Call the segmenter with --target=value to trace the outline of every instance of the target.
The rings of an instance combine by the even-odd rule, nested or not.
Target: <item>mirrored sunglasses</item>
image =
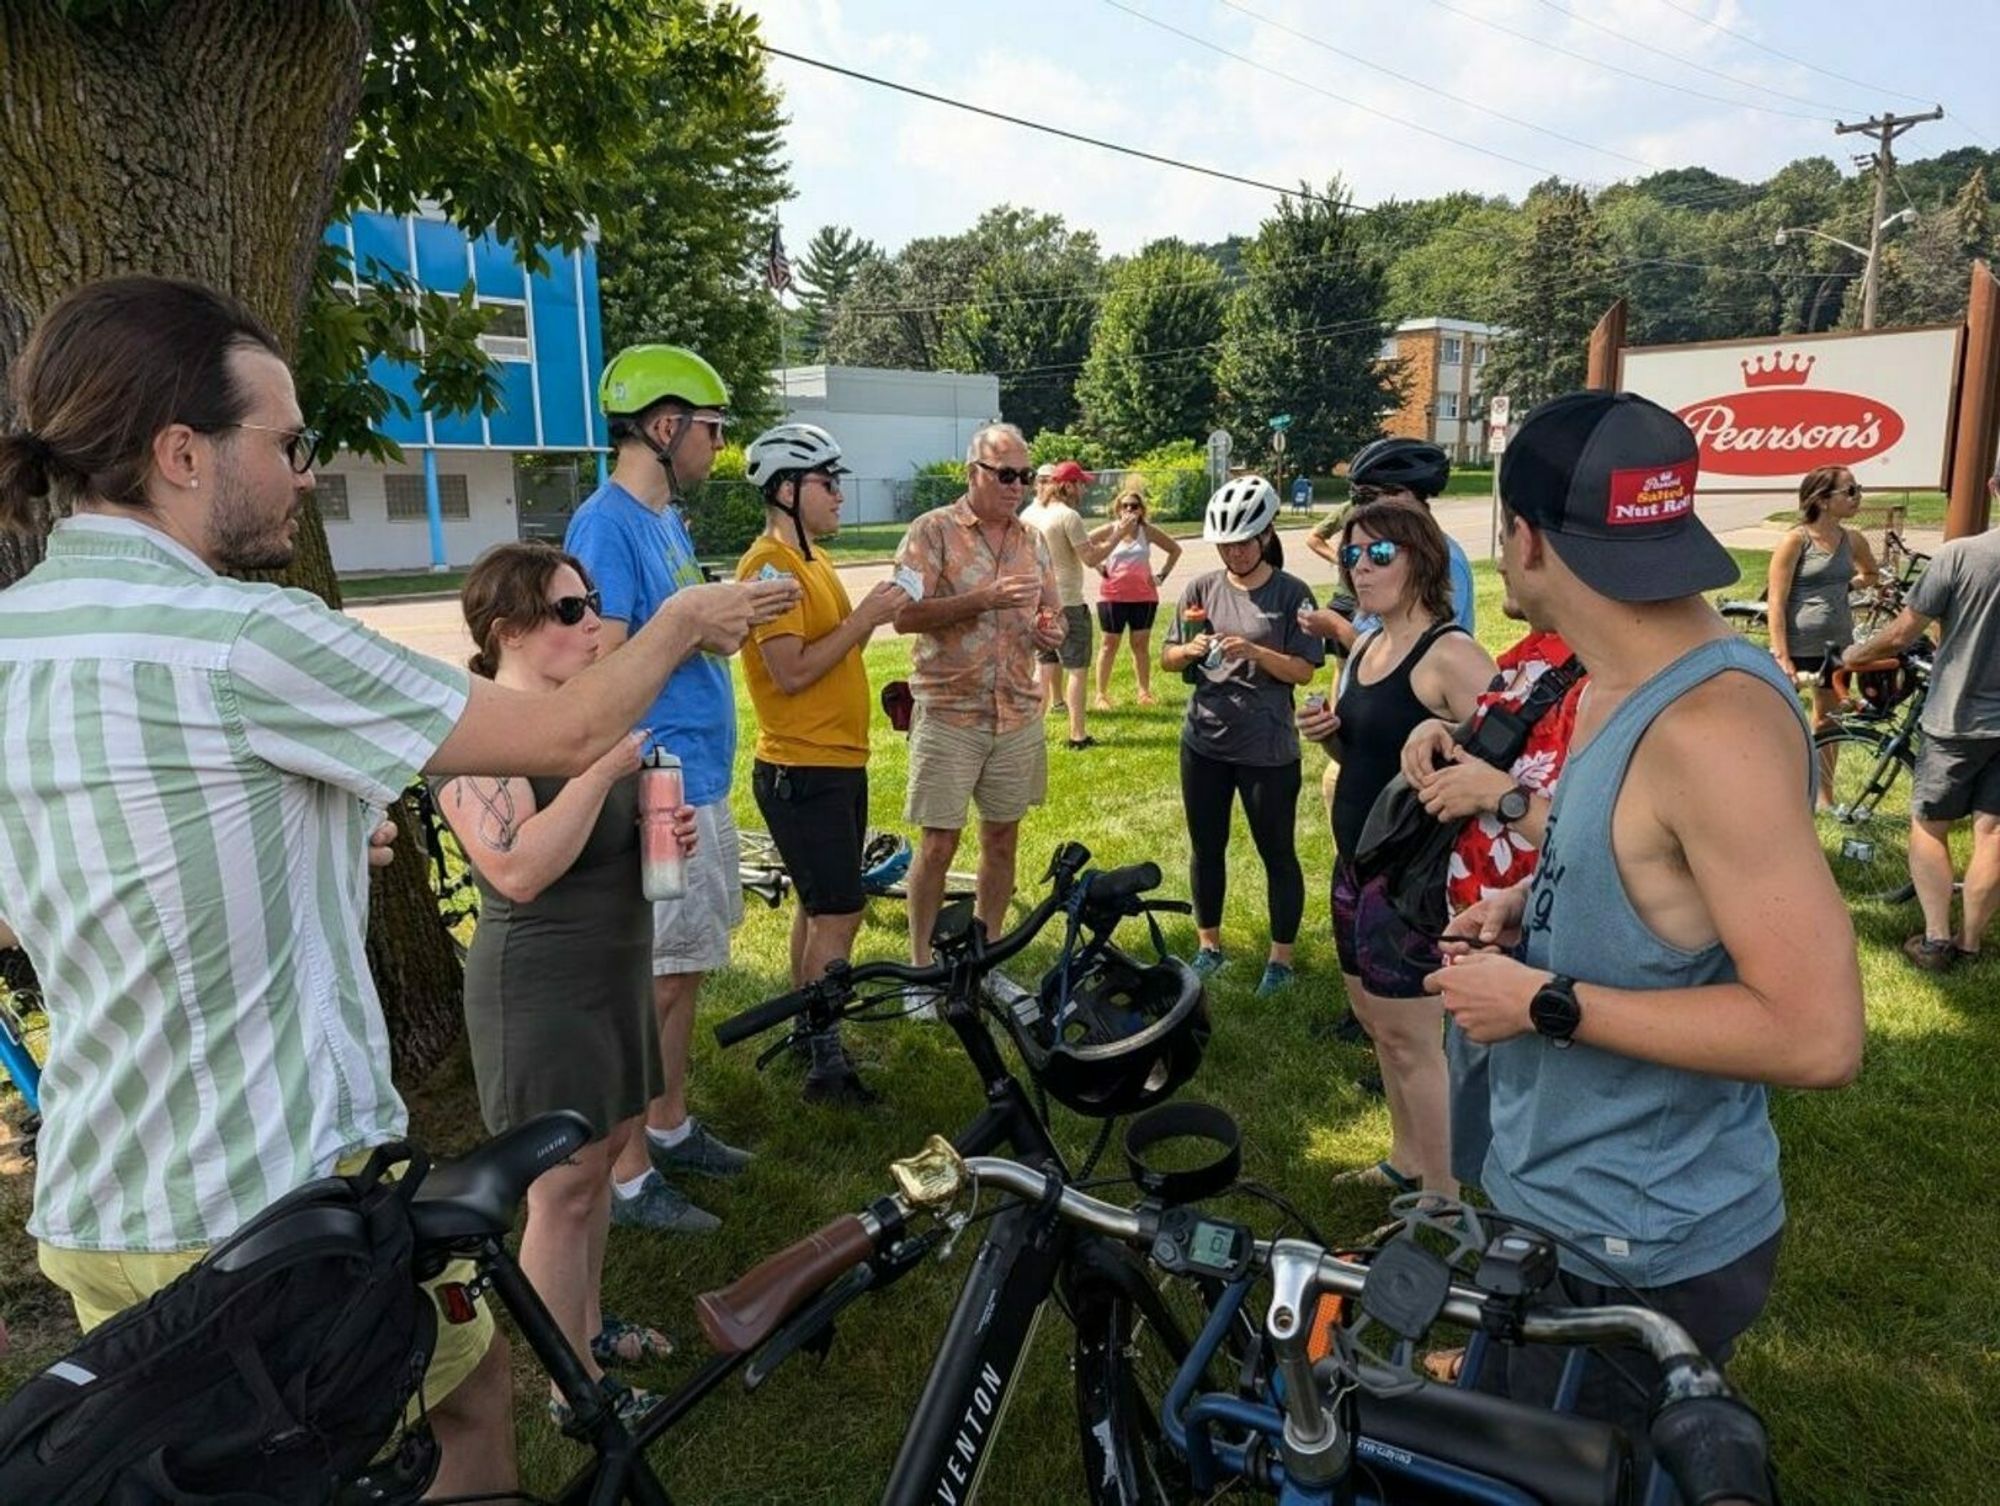
[[[1392,540],[1374,540],[1365,545],[1348,543],[1339,550],[1339,557],[1342,567],[1351,571],[1365,555],[1375,567],[1388,567],[1400,554],[1400,546]]]

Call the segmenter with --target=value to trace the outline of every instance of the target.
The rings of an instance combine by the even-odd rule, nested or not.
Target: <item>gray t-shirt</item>
[[[1256,767],[1272,767],[1299,761],[1301,755],[1293,708],[1293,688],[1246,660],[1225,660],[1218,668],[1194,667],[1195,685],[1182,735],[1183,746],[1210,759]],[[1246,592],[1230,584],[1225,570],[1215,570],[1192,579],[1183,592],[1167,641],[1179,645],[1207,631],[1219,637],[1235,635],[1320,665],[1324,657],[1324,641],[1300,628],[1297,613],[1318,604],[1308,587],[1296,577],[1277,569],[1255,590]],[[1185,613],[1193,605],[1206,612],[1206,621],[1189,622]]]
[[[1934,737],[2000,738],[2000,530],[1944,543],[1908,594],[1907,603],[1915,612],[1942,622],[1942,639],[1933,663],[1931,691],[1921,718],[1922,729]]]

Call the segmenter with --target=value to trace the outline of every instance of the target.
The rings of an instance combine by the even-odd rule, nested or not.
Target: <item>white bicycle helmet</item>
[[[777,425],[757,436],[748,446],[746,452],[746,478],[761,489],[769,482],[791,471],[825,470],[838,475],[845,469],[840,463],[842,451],[837,441],[824,428],[808,423],[795,422]]]
[[[1231,479],[1213,494],[1206,507],[1202,537],[1204,542],[1215,544],[1242,542],[1260,537],[1275,521],[1280,511],[1279,497],[1271,484],[1260,476],[1252,474]]]

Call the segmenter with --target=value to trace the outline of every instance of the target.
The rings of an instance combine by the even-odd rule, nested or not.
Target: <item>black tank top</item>
[[[1435,715],[1410,688],[1411,673],[1437,639],[1448,633],[1464,631],[1453,621],[1434,624],[1384,679],[1369,686],[1360,681],[1360,668],[1380,636],[1379,630],[1366,636],[1354,653],[1336,703],[1341,763],[1333,800],[1333,825],[1337,855],[1350,858],[1357,852],[1366,818],[1380,792],[1399,771],[1401,749],[1416,726]]]

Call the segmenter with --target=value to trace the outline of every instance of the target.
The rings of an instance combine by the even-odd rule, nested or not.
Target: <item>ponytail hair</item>
[[[1283,570],[1285,562],[1284,548],[1275,524],[1269,526],[1263,540],[1262,553],[1263,560],[1277,570]]]
[[[1842,485],[1843,479],[1852,475],[1847,467],[1836,465],[1816,467],[1807,473],[1800,482],[1798,495],[1803,521],[1809,525],[1817,520],[1827,498]]]

